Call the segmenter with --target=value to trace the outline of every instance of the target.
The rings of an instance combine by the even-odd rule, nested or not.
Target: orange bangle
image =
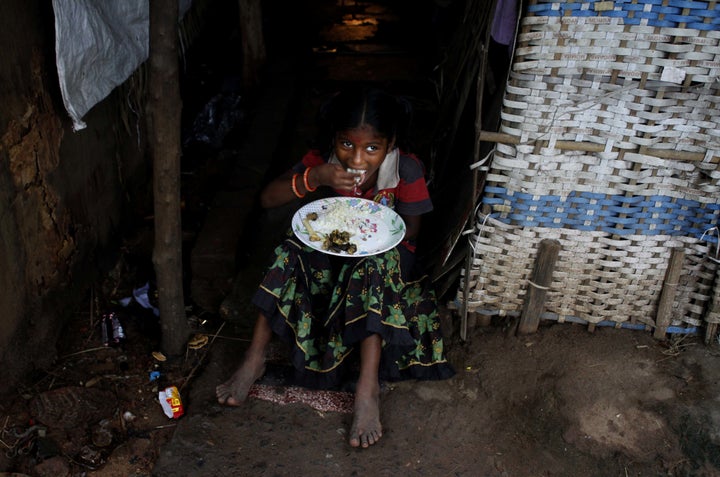
[[[303,183],[305,187],[308,192],[313,192],[317,189],[317,185],[315,188],[311,188],[308,181],[309,171],[313,168],[311,167],[307,167],[304,172],[303,175]]]
[[[302,198],[306,195],[304,194],[300,194],[298,190],[296,185],[296,181],[298,177],[300,174],[299,173],[295,173],[292,178],[291,185],[293,193],[295,194],[297,198]]]

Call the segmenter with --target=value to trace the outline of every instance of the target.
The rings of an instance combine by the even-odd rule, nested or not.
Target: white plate
[[[292,228],[296,236],[306,245],[321,252],[333,255],[349,257],[367,256],[382,253],[396,246],[405,236],[406,226],[401,217],[393,210],[385,206],[367,199],[351,197],[333,197],[314,201],[303,206],[295,213],[292,219]],[[362,221],[361,226],[353,225],[342,229],[351,233],[350,243],[355,244],[357,248],[356,253],[338,252],[321,249],[323,241],[311,241],[303,220],[308,214],[314,212],[321,216],[330,209],[338,205],[347,207],[348,211],[353,213],[355,218]],[[324,233],[320,230],[316,230],[320,236],[324,238]],[[314,221],[310,221],[311,228]]]

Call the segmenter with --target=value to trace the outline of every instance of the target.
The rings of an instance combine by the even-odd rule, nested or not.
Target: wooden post
[[[520,320],[517,331],[517,335],[528,334],[536,332],[539,324],[541,314],[544,308],[545,300],[548,288],[552,280],[552,276],[559,253],[560,247],[559,240],[544,239],[540,243],[531,278],[528,283],[528,287]]]
[[[181,209],[180,181],[181,119],[182,104],[179,82],[178,31],[178,0],[156,0],[150,2],[149,49],[149,117],[151,133],[149,137],[153,160],[153,196],[155,213],[153,260],[157,280],[159,309],[162,332],[162,351],[169,357],[180,357],[186,349],[186,343],[190,331],[185,312],[183,286]]]
[[[659,339],[665,339],[667,328],[671,322],[672,306],[677,290],[678,281],[682,270],[682,266],[684,258],[684,251],[680,248],[672,248],[668,268],[667,268],[659,301],[656,319],[656,327],[654,333],[654,338]]]
[[[262,9],[260,0],[239,0],[239,17],[242,53],[241,53],[243,85],[247,91],[253,89],[259,84],[261,77],[262,69],[266,62],[267,58],[266,48],[264,40],[262,17]]]
[[[478,313],[477,320],[477,326],[482,327],[486,327],[490,326],[492,322],[492,318],[490,315],[486,314],[482,314]]]
[[[704,341],[706,345],[714,344],[713,343],[717,334],[717,326],[720,321],[720,267],[715,270],[714,283],[712,289],[712,293],[710,297],[710,301],[704,320],[706,323],[706,331]],[[710,259],[714,261],[716,259]]]

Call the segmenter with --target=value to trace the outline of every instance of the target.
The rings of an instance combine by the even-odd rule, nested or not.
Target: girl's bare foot
[[[216,387],[216,395],[219,403],[231,406],[239,406],[246,398],[251,386],[265,373],[265,359],[264,355],[257,356],[253,355],[246,355],[245,360],[235,372],[230,379]]]
[[[351,428],[349,442],[352,447],[359,447],[366,448],[378,442],[382,435],[382,426],[380,422],[379,411],[379,384],[376,383],[367,390],[359,386],[355,396],[353,424]]]

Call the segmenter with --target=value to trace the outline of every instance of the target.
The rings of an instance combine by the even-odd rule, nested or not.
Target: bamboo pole
[[[704,153],[697,153],[672,149],[643,148],[642,154],[657,157],[663,159],[669,159],[690,162],[699,162],[704,160],[706,156]],[[605,144],[596,143],[584,141],[565,141],[559,140],[554,143],[554,147],[559,150],[587,152],[601,152],[605,151]],[[517,145],[521,143],[519,137],[503,133],[487,131],[480,131],[480,141]]]
[[[475,78],[476,101],[475,108],[475,142],[473,150],[473,164],[480,160],[480,137],[482,129],[482,109],[488,52],[485,46],[489,44],[489,29],[486,30],[484,44],[477,45],[480,61],[477,67],[477,74]],[[475,255],[475,250],[473,246],[469,245],[466,252],[464,285],[463,290],[463,303],[461,312],[460,335],[462,341],[466,341],[469,322],[468,317],[470,313],[468,307],[470,288],[471,269]],[[475,218],[474,207],[482,190],[482,185],[478,182],[481,180],[478,169],[474,168],[472,172],[472,207],[468,221],[470,229],[475,229]],[[455,124],[459,123],[462,107],[457,113]],[[471,319],[469,325],[475,326],[477,320]],[[463,94],[463,101],[459,104],[464,104],[468,94]],[[496,0],[493,5],[493,12],[497,5]],[[466,89],[470,89],[468,84]],[[457,130],[456,126],[453,131]]]
[[[472,265],[475,254],[475,251],[471,244],[468,244],[465,261],[465,273],[463,287],[463,300],[461,312],[460,333],[460,337],[462,341],[467,341],[468,319],[469,310],[468,308],[468,304],[470,292],[470,281]],[[476,197],[477,179],[477,168],[473,172],[473,197]],[[471,213],[470,224],[474,227],[474,214]]]

